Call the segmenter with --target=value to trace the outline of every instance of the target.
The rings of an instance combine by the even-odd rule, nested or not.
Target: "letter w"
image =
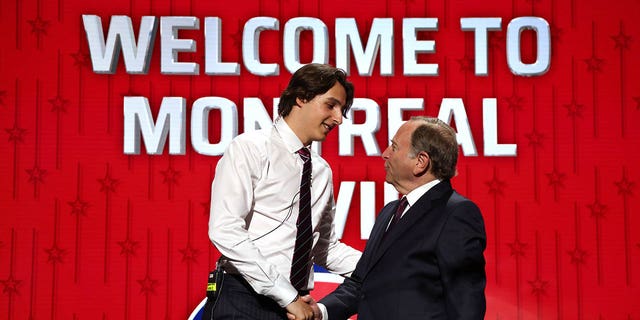
[[[95,15],[82,15],[85,30],[87,37],[94,73],[111,74],[115,72],[121,48],[123,53],[126,71],[131,74],[146,74],[148,71],[157,27],[156,18],[153,16],[143,16],[140,24],[139,39],[139,43],[136,43],[130,17],[118,15],[112,16],[106,43],[105,41],[101,18]]]

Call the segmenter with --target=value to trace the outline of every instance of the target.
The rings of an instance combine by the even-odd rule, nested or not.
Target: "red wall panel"
[[[244,97],[259,97],[270,111],[272,98],[278,96],[290,76],[282,64],[282,29],[287,20],[307,15],[321,19],[329,28],[331,63],[335,63],[334,27],[336,18],[354,17],[365,40],[373,18],[394,18],[395,74],[384,78],[377,62],[371,76],[360,76],[352,61],[351,79],[356,87],[356,97],[373,99],[380,107],[382,125],[375,138],[381,149],[387,146],[387,104],[389,98],[424,98],[424,110],[405,112],[404,117],[422,114],[436,116],[443,98],[463,98],[479,156],[461,156],[453,187],[479,204],[487,225],[487,319],[640,319],[640,226],[638,193],[640,146],[640,84],[638,72],[640,2],[632,0],[615,2],[542,0],[482,1],[280,1],[246,1],[241,4],[217,1],[31,1],[0,2],[0,21],[3,43],[0,53],[0,173],[0,313],[11,319],[37,318],[84,319],[97,316],[106,319],[160,318],[185,319],[204,296],[204,280],[219,255],[206,237],[210,187],[218,157],[202,156],[193,150],[188,136],[186,155],[147,155],[143,146],[141,155],[123,154],[123,96],[146,96],[156,113],[164,96],[185,97],[188,111],[197,98],[217,95],[235,101],[242,121]],[[111,15],[130,15],[136,30],[143,15],[200,17],[200,30],[179,33],[181,37],[197,40],[197,53],[179,55],[182,61],[198,61],[202,72],[197,76],[173,76],[160,74],[160,46],[157,38],[148,75],[128,75],[121,59],[113,76],[93,72],[81,15],[94,14],[101,17],[106,31]],[[261,59],[282,65],[278,77],[252,76],[243,65],[240,76],[209,76],[204,74],[204,17],[222,18],[222,55],[224,61],[241,61],[242,25],[251,17],[270,16],[280,20],[280,31],[265,33],[260,46]],[[360,184],[356,183],[343,240],[361,250],[366,242],[360,238],[360,201],[375,201],[377,210],[382,207],[384,170],[379,156],[367,156],[361,141],[356,139],[354,156],[338,156],[338,136],[334,132],[323,145],[323,155],[333,167],[337,195],[341,181],[376,181],[375,199],[360,199]],[[541,16],[551,24],[552,54],[550,70],[542,76],[523,77],[512,74],[507,66],[505,34],[508,22],[519,16]],[[402,75],[402,21],[406,17],[438,17],[440,30],[424,34],[436,42],[436,53],[420,58],[440,65],[440,74],[432,77],[411,77]],[[490,33],[488,77],[473,75],[473,33],[460,31],[460,17],[502,17],[502,30]],[[517,157],[489,157],[483,155],[482,98],[497,98],[499,142],[517,144]],[[523,59],[534,59],[531,34],[523,33]],[[212,112],[210,140],[219,139],[220,119]],[[309,60],[310,48],[303,47],[301,56]]]

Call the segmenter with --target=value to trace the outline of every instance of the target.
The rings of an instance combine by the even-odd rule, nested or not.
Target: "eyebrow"
[[[327,97],[327,100],[331,100],[329,101],[331,102],[338,105],[342,108],[345,105],[341,103],[337,98],[333,97]]]

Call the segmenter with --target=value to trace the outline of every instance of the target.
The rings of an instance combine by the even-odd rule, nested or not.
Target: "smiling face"
[[[346,92],[344,88],[340,83],[337,83],[325,93],[317,95],[312,99],[308,101],[304,101],[299,98],[296,99],[297,105],[293,106],[290,114],[284,119],[305,146],[314,141],[324,141],[330,131],[342,123],[342,109],[346,102]]]

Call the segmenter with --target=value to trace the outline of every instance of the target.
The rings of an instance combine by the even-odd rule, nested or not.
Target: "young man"
[[[312,141],[324,141],[330,131],[340,125],[353,100],[353,85],[346,80],[346,74],[341,70],[323,64],[308,64],[296,71],[281,96],[278,108],[279,117],[272,127],[240,135],[232,141],[217,166],[212,188],[209,234],[210,239],[222,255],[219,263],[226,273],[214,313],[214,319],[287,319],[287,313],[299,319],[312,319],[313,313],[307,302],[309,298],[302,299],[313,287],[313,262],[335,273],[349,276],[362,253],[339,242],[334,232],[333,221],[335,210],[331,170],[326,162],[309,148]]]
[[[486,240],[483,218],[479,209],[475,204],[452,189],[450,179],[455,175],[458,150],[455,130],[436,118],[414,117],[399,128],[390,145],[384,152],[386,181],[394,186],[404,197],[385,206],[378,217],[359,263],[352,275],[332,293],[315,304],[311,301],[317,316],[323,308],[322,319],[345,319],[357,312],[359,320],[416,319],[484,319],[486,305],[484,291],[486,282],[484,252]]]

